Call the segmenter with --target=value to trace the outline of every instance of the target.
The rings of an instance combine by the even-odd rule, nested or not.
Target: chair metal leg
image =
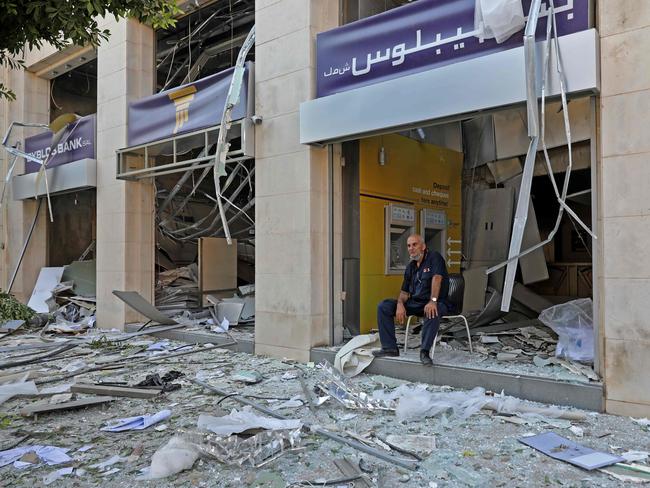
[[[412,315],[408,317],[406,325],[405,333],[404,354],[405,356],[407,353],[408,343],[410,324],[411,326],[411,320],[418,317]]]
[[[461,316],[462,318],[465,323],[468,339],[470,351],[470,353],[473,353],[473,349],[472,344],[471,335],[467,319],[462,315]]]
[[[436,343],[438,338],[438,333],[435,334],[434,339],[432,347],[430,354],[430,357],[433,361],[433,359],[435,352]]]

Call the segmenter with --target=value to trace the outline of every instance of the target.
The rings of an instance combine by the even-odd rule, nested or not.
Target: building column
[[[0,137],[4,137],[5,133],[12,121],[49,124],[49,81],[23,69],[15,70],[4,69],[5,83],[15,92],[16,101],[0,101]],[[19,256],[37,210],[38,202],[34,199],[15,201],[11,192],[11,182],[9,184],[1,214],[2,228],[0,251],[2,255],[2,268],[0,289],[5,290],[18,262]],[[39,217],[15,280],[12,291],[18,300],[25,303],[29,300],[41,268],[46,265],[47,242],[46,237],[46,221],[49,217],[46,201],[40,208]],[[22,141],[26,137],[42,132],[42,129],[16,128],[12,131],[10,142]],[[12,157],[4,149],[0,149],[0,171],[3,183]],[[19,157],[13,175],[23,174],[24,161]]]
[[[123,329],[125,323],[143,320],[142,317],[112,295],[112,290],[130,290],[139,292],[145,299],[153,301],[154,263],[154,194],[152,180],[126,181],[116,180],[116,150],[127,146],[127,108],[130,101],[152,94],[154,85],[154,31],[149,27],[130,19],[117,22],[107,20],[105,27],[111,31],[110,41],[102,43],[98,50],[97,117],[97,322],[99,327]]]
[[[256,353],[307,361],[311,347],[326,344],[329,338],[328,178],[328,149],[304,146],[299,143],[299,104],[315,97],[315,37],[317,33],[338,26],[338,0],[266,0],[256,2],[256,113],[264,118],[256,133]]]
[[[600,340],[604,348],[604,373],[606,393],[606,410],[611,413],[641,417],[650,416],[650,325],[647,302],[650,295],[650,203],[648,197],[648,182],[650,178],[650,140],[647,129],[650,118],[650,53],[647,48],[650,43],[650,3],[631,0],[598,1],[599,29],[601,37],[601,62],[600,139],[598,169],[602,177],[598,195],[599,211],[598,232],[602,250],[599,261],[600,276],[596,277],[601,294],[599,313],[602,329]]]

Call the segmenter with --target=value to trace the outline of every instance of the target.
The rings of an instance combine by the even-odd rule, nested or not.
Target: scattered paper
[[[599,452],[587,447],[575,443],[552,432],[548,432],[530,437],[518,438],[519,442],[529,446],[553,458],[570,463],[587,470],[591,470],[603,467],[624,461],[624,458],[607,453]]]
[[[270,408],[273,410],[277,410],[285,408],[295,408],[303,406],[304,404],[300,395],[297,395],[286,401],[279,403],[275,404]]]
[[[32,465],[34,463],[26,463],[19,460],[26,454],[33,453],[38,457],[40,461],[50,465],[54,465],[64,463],[72,460],[72,458],[66,454],[69,449],[52,446],[34,445],[30,446],[19,447],[0,452],[0,468],[13,463],[15,468],[19,468]]]
[[[169,410],[164,410],[152,415],[145,415],[120,419],[115,420],[111,424],[101,428],[102,431],[113,432],[119,432],[131,430],[143,430],[170,417],[172,412]]]
[[[81,447],[76,451],[78,452],[85,452],[93,448],[95,446],[91,444],[87,445],[85,445]]]
[[[74,469],[73,467],[66,467],[52,472],[43,478],[44,485],[49,485],[64,476],[72,474]]]
[[[583,429],[577,426],[571,426],[569,429],[572,433],[578,437],[583,437],[584,433]]]
[[[69,363],[61,369],[62,369],[62,371],[71,373],[74,372],[81,370],[87,367],[87,365],[82,359],[78,359]]]
[[[628,451],[620,455],[625,459],[625,461],[630,463],[639,461],[644,462],[647,460],[650,453],[643,451]]]
[[[164,351],[168,349],[170,345],[169,341],[165,340],[166,341],[161,341],[153,343],[152,344],[148,346],[147,351]]]
[[[90,465],[90,469],[91,468],[97,469],[101,471],[105,471],[109,467],[115,465],[115,464],[124,462],[127,459],[118,455],[114,455],[105,461],[96,464]]]

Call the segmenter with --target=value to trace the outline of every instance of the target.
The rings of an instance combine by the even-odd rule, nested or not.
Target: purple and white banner
[[[514,48],[523,45],[523,29],[501,44],[497,44],[494,39],[480,39],[474,28],[475,0],[418,0],[411,3],[317,35],[317,98],[337,93],[485,55]],[[555,0],[555,7],[558,35],[565,35],[588,29],[590,21],[589,0]],[[537,39],[545,39],[548,14],[548,1],[544,0],[537,29]],[[524,14],[529,12],[531,0],[523,0]]]
[[[96,114],[92,114],[81,118],[66,127],[59,142],[55,147],[51,148],[53,132],[48,131],[26,138],[24,142],[24,151],[34,157],[44,159],[52,153],[51,157],[47,163],[48,168],[54,167],[84,159],[95,159]],[[25,160],[25,174],[38,172],[42,166],[34,161]]]
[[[222,117],[225,102],[234,70],[232,68],[185,85],[179,86],[130,103],[128,109],[128,146],[132,147],[181,134],[219,125]],[[241,89],[239,102],[232,110],[232,120],[238,120],[247,117],[248,89],[250,63],[247,63]]]

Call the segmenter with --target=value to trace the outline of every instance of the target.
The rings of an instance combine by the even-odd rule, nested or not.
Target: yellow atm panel
[[[387,135],[360,140],[360,329],[363,334],[376,326],[376,306],[383,298],[396,298],[399,292],[403,274],[387,263],[394,263],[396,254],[402,255],[406,250],[397,249],[404,239],[399,237],[399,233],[408,230],[408,223],[413,215],[413,229],[432,238],[430,246],[441,250],[450,273],[460,272],[462,197],[461,188],[463,155],[459,152],[421,142],[399,135]],[[391,225],[391,215],[399,225]]]

